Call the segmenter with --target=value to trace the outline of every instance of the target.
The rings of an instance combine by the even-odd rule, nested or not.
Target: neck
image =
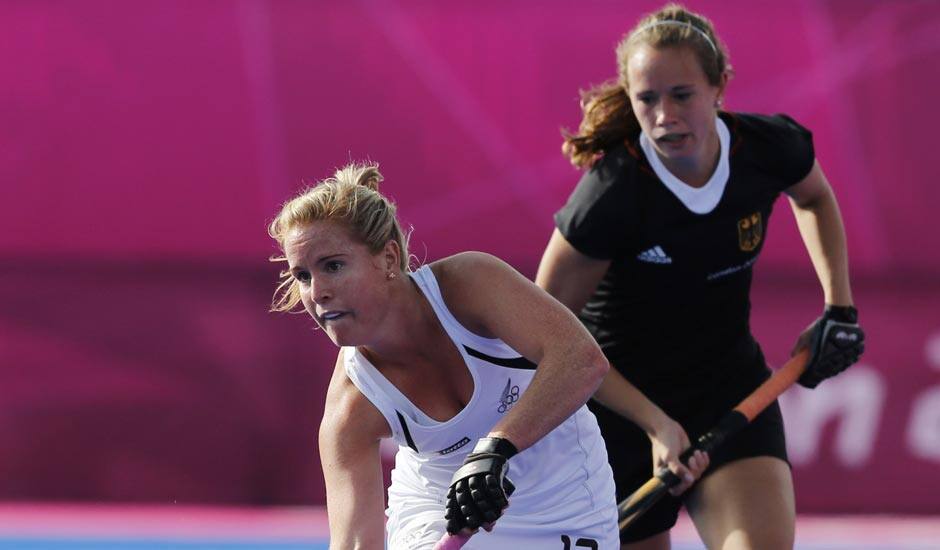
[[[706,138],[705,142],[699,154],[687,159],[668,160],[660,157],[665,167],[674,175],[689,186],[699,188],[707,184],[717,167],[721,153],[721,145],[716,127]]]
[[[391,291],[390,304],[386,314],[381,323],[382,328],[369,343],[358,347],[375,365],[394,366],[406,365],[412,363],[414,358],[422,356],[424,347],[415,342],[431,342],[439,323],[432,307],[411,277],[404,276],[389,284],[395,285]]]

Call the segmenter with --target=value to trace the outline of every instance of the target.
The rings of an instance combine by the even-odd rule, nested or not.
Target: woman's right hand
[[[679,457],[690,445],[690,440],[681,425],[670,418],[666,418],[648,435],[652,445],[652,456],[654,468],[654,475],[666,467],[681,479],[681,483],[668,491],[674,496],[678,496],[690,487],[701,475],[707,468],[709,464],[708,454],[697,450],[690,458],[687,466],[680,462]]]

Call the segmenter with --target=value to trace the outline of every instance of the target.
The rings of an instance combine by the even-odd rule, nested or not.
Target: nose
[[[656,114],[656,124],[659,126],[667,126],[676,122],[678,110],[676,103],[667,97],[658,102]]]
[[[323,281],[313,278],[310,284],[310,299],[317,304],[323,304],[329,301],[332,296],[332,291],[328,285]]]

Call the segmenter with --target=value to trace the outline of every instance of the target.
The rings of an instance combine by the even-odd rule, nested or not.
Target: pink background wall
[[[578,125],[577,90],[615,75],[613,46],[642,13],[658,8],[659,2],[267,2],[245,0],[228,2],[4,2],[0,11],[0,498],[280,504],[323,502],[315,438],[333,348],[306,318],[266,314],[277,269],[265,261],[275,250],[263,231],[278,204],[300,187],[353,158],[380,161],[387,192],[399,202],[402,219],[416,228],[412,251],[425,261],[470,248],[496,253],[531,276],[552,227],[551,218],[579,176],[559,154],[559,128]],[[856,297],[871,343],[862,365],[817,392],[794,391],[784,401],[802,511],[940,511],[940,256],[934,210],[940,202],[940,164],[934,158],[940,117],[940,3],[806,0],[795,2],[687,2],[712,17],[737,69],[725,102],[732,111],[786,112],[813,130],[820,160],[839,196],[848,230]],[[780,202],[757,272],[754,325],[770,359],[779,364],[799,330],[817,315],[822,299],[786,204]]]

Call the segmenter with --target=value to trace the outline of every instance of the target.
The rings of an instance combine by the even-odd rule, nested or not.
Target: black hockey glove
[[[506,475],[508,471],[508,459],[519,452],[508,439],[485,437],[479,440],[460,468],[454,474],[447,496],[445,516],[448,534],[456,534],[466,528],[473,530],[493,522],[501,516],[515,487]]]
[[[815,388],[822,380],[836,375],[858,361],[864,350],[864,333],[858,324],[858,314],[856,308],[849,306],[837,306],[827,305],[822,316],[811,326],[810,348],[811,355],[807,368],[797,382],[808,388]]]

